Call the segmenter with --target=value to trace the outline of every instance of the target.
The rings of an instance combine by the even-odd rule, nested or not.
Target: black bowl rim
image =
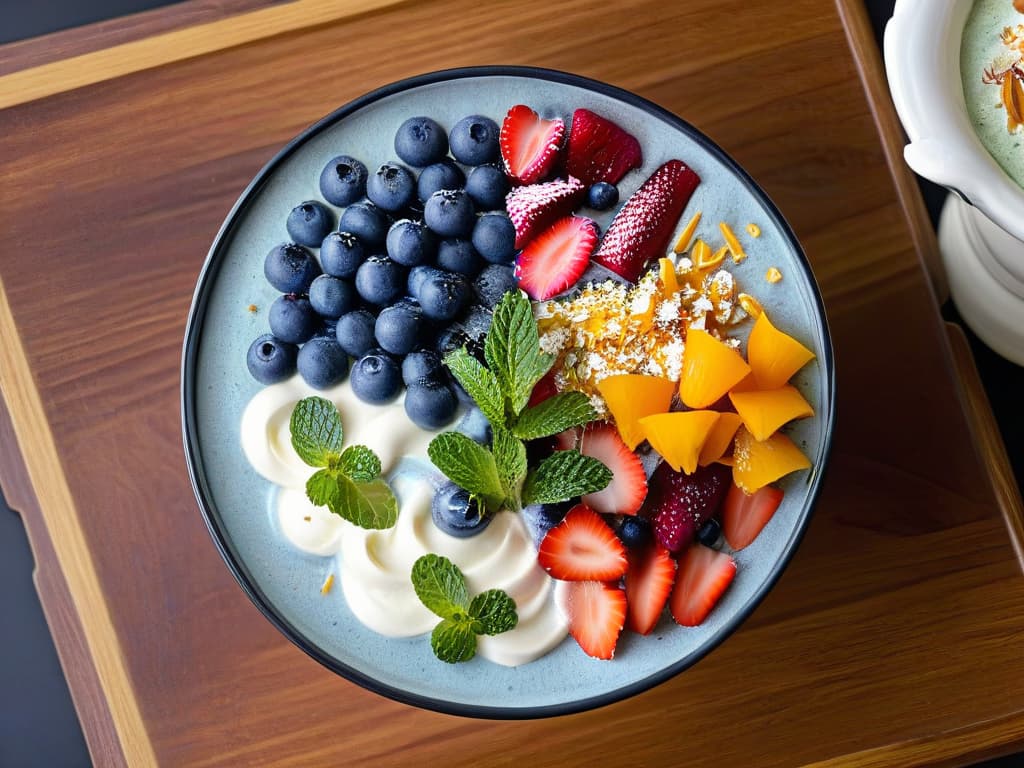
[[[819,495],[832,446],[836,396],[833,349],[821,293],[805,254],[788,222],[764,191],[723,149],[686,121],[650,101],[618,87],[571,73],[538,67],[495,65],[447,69],[418,75],[385,85],[349,102],[304,130],[279,151],[259,172],[236,201],[213,242],[199,276],[188,318],[184,337],[181,374],[181,413],[185,456],[191,483],[210,535],[236,581],[262,614],[295,645],[331,671],[369,690],[399,702],[450,715],[487,719],[533,719],[577,713],[611,704],[646,691],[692,666],[721,644],[753,612],[781,576],[802,539]],[[221,248],[234,232],[239,216],[276,168],[309,139],[340,120],[374,102],[412,88],[448,81],[497,76],[532,78],[583,88],[627,103],[685,133],[735,174],[753,196],[759,200],[793,250],[813,293],[822,346],[821,358],[826,380],[827,413],[817,415],[825,421],[819,463],[813,470],[804,518],[763,585],[741,611],[724,624],[705,645],[651,676],[596,696],[552,705],[518,707],[473,705],[420,695],[386,684],[335,659],[303,635],[276,608],[260,590],[228,538],[211,498],[199,454],[195,414],[195,371],[200,329],[205,315],[210,289],[219,269]]]

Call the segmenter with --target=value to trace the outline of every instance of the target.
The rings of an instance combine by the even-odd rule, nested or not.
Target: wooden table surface
[[[718,766],[962,764],[1024,745],[1024,602],[1020,500],[963,338],[941,323],[935,297],[944,293],[931,233],[911,178],[900,162],[898,127],[858,0],[708,0],[541,4],[526,2],[213,2],[197,0],[129,24],[0,49],[0,389],[0,481],[9,500],[23,515],[38,564],[38,586],[96,765],[491,765],[678,764]],[[640,696],[590,713],[542,721],[480,722],[421,711],[377,697],[324,670],[276,632],[244,597],[210,542],[190,488],[183,460],[178,409],[180,342],[194,282],[216,229],[241,189],[282,144],[311,122],[364,91],[417,72],[491,62],[572,70],[634,91],[689,119],[732,153],[767,190],[796,229],[821,283],[835,343],[839,389],[838,424],[826,487],[805,539],[781,581],[741,629],[695,668]]]

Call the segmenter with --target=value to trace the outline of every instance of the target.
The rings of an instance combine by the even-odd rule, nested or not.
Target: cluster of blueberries
[[[379,404],[393,400],[406,385],[405,409],[413,422],[427,430],[442,427],[454,417],[460,392],[441,361],[448,352],[463,346],[480,355],[492,308],[506,291],[514,289],[515,228],[503,209],[509,183],[499,163],[499,126],[488,117],[470,116],[458,121],[448,136],[437,122],[427,117],[411,117],[400,126],[393,145],[401,162],[386,162],[371,175],[361,161],[343,154],[330,160],[320,176],[320,190],[327,203],[344,208],[335,230],[333,209],[319,201],[304,201],[289,213],[286,229],[293,241],[271,249],[263,265],[266,278],[282,295],[273,302],[268,314],[270,333],[255,339],[246,360],[251,374],[263,384],[277,383],[298,372],[314,389],[329,389],[349,376],[352,389],[363,402]],[[309,249],[319,247],[319,261]]]

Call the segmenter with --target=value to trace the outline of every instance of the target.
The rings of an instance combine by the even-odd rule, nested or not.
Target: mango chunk
[[[704,330],[690,328],[687,332],[682,362],[679,393],[682,402],[690,408],[701,409],[712,405],[748,375],[752,371],[739,353]]]
[[[598,382],[597,388],[613,417],[620,436],[630,450],[634,450],[645,439],[644,431],[639,422],[643,417],[668,412],[675,389],[675,382],[659,377],[635,374],[622,374],[607,377]]]
[[[760,313],[748,338],[748,360],[759,388],[764,390],[777,389],[785,385],[796,372],[815,357],[814,353],[792,337],[777,329],[769,320],[766,313]]]
[[[737,392],[730,392],[729,397],[746,427],[756,440],[763,441],[789,421],[814,415],[814,410],[797,389],[789,384],[778,389],[757,391]]]
[[[652,446],[675,471],[690,474],[696,471],[700,453],[709,435],[720,418],[719,412],[704,410],[692,410],[665,413],[643,417],[639,422],[647,439]]]
[[[703,467],[715,462],[721,462],[737,430],[742,423],[742,419],[738,414],[729,412],[722,412],[707,438],[698,458],[698,464]]]
[[[792,472],[810,468],[811,463],[795,444],[784,434],[776,432],[764,441],[757,441],[745,427],[741,426],[736,433],[733,460],[733,480],[746,493],[750,494]]]

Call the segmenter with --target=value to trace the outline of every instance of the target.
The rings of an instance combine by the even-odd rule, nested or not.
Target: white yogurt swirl
[[[439,619],[417,599],[410,578],[413,562],[424,553],[445,555],[463,571],[471,595],[492,588],[504,589],[516,603],[519,620],[517,628],[494,637],[480,636],[477,653],[496,663],[513,667],[536,659],[556,647],[567,634],[567,623],[553,598],[554,582],[537,563],[536,551],[520,514],[499,512],[483,532],[466,539],[455,538],[437,528],[431,518],[431,500],[442,479],[427,458],[427,447],[434,434],[418,428],[405,414],[402,398],[381,407],[361,402],[346,382],[328,391],[314,392],[298,376],[261,390],[247,405],[241,421],[241,442],[247,458],[256,471],[279,487],[276,511],[282,534],[299,550],[322,556],[336,556],[343,594],[354,615],[369,628],[385,636],[412,636],[430,631]],[[334,402],[341,412],[345,445],[364,444],[376,452],[399,502],[398,522],[393,528],[381,531],[364,530],[309,502],[303,487],[312,470],[296,454],[290,443],[289,422],[295,403],[309,395],[320,395]]]

